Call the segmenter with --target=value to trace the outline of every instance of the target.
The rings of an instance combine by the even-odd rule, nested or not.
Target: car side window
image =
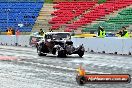
[[[52,38],[52,35],[45,35],[45,40],[49,42],[51,42]]]
[[[47,39],[47,35],[45,35],[45,39]]]
[[[45,39],[51,39],[51,36],[49,35],[45,35]]]

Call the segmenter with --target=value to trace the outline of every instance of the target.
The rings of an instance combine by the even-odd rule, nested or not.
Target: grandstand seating
[[[69,23],[71,24],[65,29],[68,30],[72,29],[76,30],[77,28],[92,22],[98,19],[100,19],[100,18],[110,14],[111,13],[119,9],[124,8],[127,6],[131,5],[132,4],[132,0],[110,0],[106,1],[106,2],[99,5],[95,6],[96,2],[90,3],[92,2],[82,2],[84,1],[80,2],[76,1],[72,2],[59,2],[58,5],[54,6],[54,8],[60,9],[56,11],[51,14],[57,16],[53,18],[48,22],[53,25],[52,28],[53,29],[58,29],[61,25],[65,24],[69,24],[68,22],[75,18],[76,17],[80,15],[83,15],[77,20]],[[90,11],[84,14],[81,14],[85,11],[88,11],[86,10],[90,10]],[[82,7],[82,9],[80,8],[77,7]],[[80,6],[81,5],[83,6]]]
[[[58,28],[63,24],[67,23],[74,18],[80,15],[88,9],[92,8],[96,3],[97,2],[90,2],[86,1],[88,2],[63,2],[57,3],[59,4],[53,7],[59,9],[59,10],[53,12],[52,15],[58,16],[53,18],[52,17],[51,21],[48,22],[52,24],[53,24],[52,29],[57,29]]]
[[[104,16],[111,13],[112,12],[121,8],[123,8],[127,6],[132,4],[132,1],[128,2],[125,1],[127,0],[122,0],[122,3],[121,0],[114,0],[116,1],[107,2],[100,5],[96,7],[91,11],[83,16],[82,18],[77,21],[72,23],[72,25],[68,28],[75,29],[79,27],[88,23],[92,23],[91,22],[96,20],[102,17],[103,16]]]
[[[126,9],[118,13],[119,14],[115,17],[109,17],[111,18],[107,21],[99,23],[87,28],[86,28],[81,31],[86,32],[92,30],[98,30],[96,29],[100,26],[102,26],[108,31],[116,31],[122,27],[123,26],[130,26],[128,25],[132,24],[132,8],[128,8],[130,9]]]
[[[11,27],[15,29],[19,29],[22,32],[31,32],[33,26],[35,22],[37,17],[38,17],[40,9],[42,8],[44,1],[45,0],[34,0],[36,1],[30,0],[20,0],[22,1],[14,0],[1,0],[0,3],[0,28],[2,32],[5,32],[9,26],[10,27]],[[22,26],[21,27],[17,24],[22,24]]]

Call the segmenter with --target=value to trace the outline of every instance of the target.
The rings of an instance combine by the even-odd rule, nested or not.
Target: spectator
[[[20,35],[20,31],[17,29],[15,33],[16,35]]]
[[[8,28],[7,33],[7,35],[12,35],[12,28]]]
[[[123,29],[122,33],[122,37],[124,37],[128,38],[129,36],[128,29],[127,31],[126,27],[122,27]]]
[[[106,35],[106,33],[103,27],[99,26],[98,29],[98,35],[100,38],[104,38]]]
[[[74,36],[75,34],[74,30],[71,31],[71,36]]]
[[[39,35],[43,36],[44,34],[43,30],[41,29],[40,28]]]
[[[15,30],[12,28],[11,27],[12,35],[15,35]]]
[[[125,38],[129,37],[128,31],[127,31],[126,27],[123,26],[121,30],[116,34],[118,34],[122,37],[127,37]]]
[[[122,37],[123,30],[122,29],[118,31],[120,32],[116,33],[121,37]]]
[[[49,29],[49,32],[53,32],[53,30],[51,29]]]

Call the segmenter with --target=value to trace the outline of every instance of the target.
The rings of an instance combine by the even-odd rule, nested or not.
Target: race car
[[[45,56],[49,53],[55,55],[57,55],[59,57],[66,57],[67,55],[78,54],[81,58],[84,54],[85,50],[83,44],[78,47],[74,47],[73,44],[73,42],[71,40],[71,36],[69,32],[47,32],[46,34],[45,32],[45,37],[38,42],[37,45],[37,52],[39,56],[45,55],[43,56]]]

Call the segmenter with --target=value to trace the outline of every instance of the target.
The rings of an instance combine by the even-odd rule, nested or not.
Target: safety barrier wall
[[[95,52],[102,52],[104,51],[106,53],[116,53],[117,51],[117,54],[125,54],[132,53],[132,39],[130,38],[121,38],[113,37],[109,37],[107,38],[72,38],[72,40],[74,44],[75,47],[76,45],[76,47],[81,44],[83,44],[85,47],[86,51],[88,51],[88,52],[92,50]],[[8,36],[6,35],[0,35],[0,44],[3,45],[13,45],[15,46],[17,42],[19,46],[25,46],[30,47],[29,42],[30,36],[21,35],[17,37],[13,35]]]
[[[115,38],[111,37],[107,37],[109,38],[74,38],[72,39],[74,43],[75,46],[82,44],[84,45],[86,50],[89,51],[93,50],[95,52],[101,52],[101,54],[104,50],[105,53],[116,53],[117,51],[117,54],[129,54],[129,52],[132,53],[132,39],[130,38],[119,38],[113,37]]]
[[[17,36],[13,35],[0,35],[0,44],[3,45],[14,45],[15,47],[16,43],[20,46],[25,46],[30,47],[29,42],[30,36],[26,35],[21,35]]]

